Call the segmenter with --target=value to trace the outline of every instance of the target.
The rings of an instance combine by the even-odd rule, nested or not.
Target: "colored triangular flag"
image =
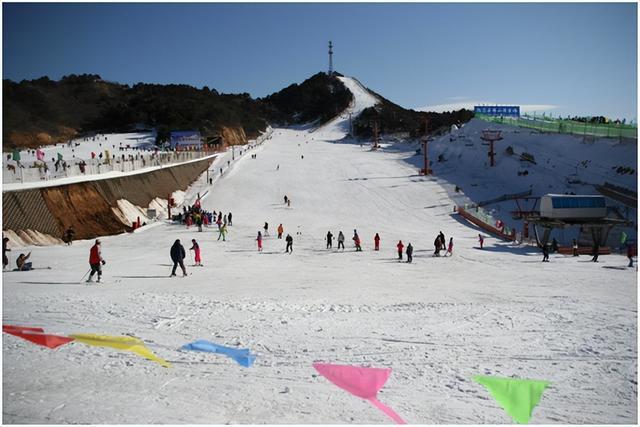
[[[29,327],[10,325],[3,325],[3,331],[11,330],[15,330],[26,331],[44,333],[44,329],[37,327]]]
[[[137,338],[126,336],[111,336],[92,334],[74,334],[69,335],[78,341],[89,345],[101,347],[108,347],[121,350],[130,351],[150,360],[158,363],[164,367],[171,367],[170,363],[163,359],[158,357],[154,354],[145,346],[143,341]]]
[[[312,365],[319,373],[337,386],[357,396],[367,400],[396,422],[398,424],[406,424],[406,422],[393,410],[377,400],[377,393],[384,385],[388,379],[392,371],[391,369],[371,368],[329,364],[315,363]]]
[[[26,327],[7,325],[3,325],[3,332],[19,337],[38,345],[44,346],[48,348],[53,349],[65,344],[74,340],[73,338],[47,334],[44,334],[44,330],[41,328]]]
[[[255,360],[256,356],[250,353],[250,349],[238,349],[224,346],[204,340],[199,340],[192,343],[187,344],[181,347],[181,349],[186,350],[209,352],[223,354],[231,358],[243,367],[251,367]]]
[[[531,417],[533,410],[538,403],[544,391],[551,382],[545,381],[524,379],[504,378],[488,376],[476,376],[472,379],[480,384],[485,386],[489,392],[494,398],[512,418],[516,422],[522,424],[527,424]]]

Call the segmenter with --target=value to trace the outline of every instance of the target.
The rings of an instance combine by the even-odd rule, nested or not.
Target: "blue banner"
[[[507,116],[520,117],[520,106],[474,106],[474,112],[480,114],[492,116]]]

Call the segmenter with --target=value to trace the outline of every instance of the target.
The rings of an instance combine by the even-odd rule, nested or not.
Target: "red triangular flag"
[[[44,330],[41,328],[33,327],[29,327],[10,325],[3,325],[3,331],[11,330],[26,331],[41,333],[44,333]]]
[[[24,339],[33,343],[47,347],[53,349],[65,344],[75,340],[72,338],[27,331],[26,330],[10,329],[3,329],[4,332]]]

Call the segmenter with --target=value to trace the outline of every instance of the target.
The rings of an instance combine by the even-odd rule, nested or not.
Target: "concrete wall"
[[[118,234],[130,230],[130,226],[122,224],[111,208],[117,207],[117,200],[125,199],[133,204],[145,208],[155,197],[166,198],[168,194],[178,190],[184,190],[201,174],[207,169],[214,159],[210,158],[181,165],[167,167],[154,171],[128,176],[35,189],[3,192],[3,230],[34,230],[60,238],[65,230],[72,224],[76,232],[75,239],[86,239],[104,235]]]

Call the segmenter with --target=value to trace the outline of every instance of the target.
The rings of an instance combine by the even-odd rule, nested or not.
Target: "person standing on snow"
[[[329,230],[328,232],[325,239],[327,241],[327,245],[326,248],[328,249],[332,248],[332,240],[333,236],[331,232]]]
[[[338,249],[342,248],[344,252],[345,247],[344,245],[345,237],[342,231],[339,231],[338,240],[338,245],[337,249]]]
[[[231,226],[232,226],[232,214],[230,211],[228,214],[228,225]]]
[[[443,249],[443,251],[446,247],[446,240],[444,235],[441,230],[439,233],[440,243],[441,249]]]
[[[555,237],[552,240],[552,249],[553,253],[557,253],[559,250],[559,246],[558,242]]]
[[[217,227],[218,225],[218,227],[219,232],[222,226],[222,222],[220,217],[219,215],[216,221]]]
[[[397,245],[398,255],[399,260],[402,260],[403,251],[404,247],[404,245],[401,240],[400,240]]]
[[[181,244],[179,239],[177,239],[172,246],[170,250],[170,255],[173,262],[173,267],[171,277],[175,277],[176,270],[178,265],[182,268],[183,276],[187,276],[186,269],[184,265],[184,259],[186,255],[184,247]]]
[[[262,236],[261,231],[258,231],[258,234],[256,239],[258,248],[258,251],[261,252],[262,250]]]
[[[594,262],[598,262],[599,250],[600,247],[598,242],[596,241],[594,241],[593,250],[593,257],[591,261]]]
[[[278,239],[282,239],[282,235],[284,230],[282,224],[279,224],[279,225],[277,229],[277,237]]]
[[[374,249],[375,251],[379,251],[380,236],[377,232],[374,237]]]
[[[439,253],[441,249],[441,239],[439,234],[435,239],[434,242],[435,251],[434,252],[434,256],[440,257],[439,256],[441,255]]]
[[[356,229],[354,229],[354,235],[352,239],[354,242],[356,249],[356,251],[362,251],[361,244],[361,242],[358,234],[357,233]]]
[[[223,224],[226,225],[227,225],[227,217],[226,213],[223,217]]]
[[[197,266],[202,266],[201,261],[201,254],[199,246],[196,240],[192,238],[192,246],[189,250],[194,250],[195,261],[194,265]]]
[[[574,257],[578,257],[579,256],[578,249],[578,245],[576,239],[573,239],[572,241],[573,255]]]
[[[217,240],[219,241],[221,237],[224,240],[222,241],[226,241],[227,227],[228,226],[224,225],[219,229],[219,235]]]
[[[410,242],[407,246],[406,251],[407,259],[407,263],[411,263],[412,261],[413,246],[412,246]]]
[[[548,244],[543,244],[542,248],[543,256],[542,262],[549,262],[549,249]]]
[[[286,194],[284,197],[284,203],[287,204],[288,202],[288,197]]]
[[[264,229],[264,236],[268,236],[269,235],[268,232],[268,222],[265,222],[263,229]]]
[[[290,253],[290,255],[293,251],[293,237],[288,234],[285,240],[286,240],[286,253]]]
[[[478,234],[479,241],[480,247],[480,249],[483,249],[483,245],[484,239],[482,235],[480,234]]]
[[[9,238],[5,237],[3,237],[3,271],[9,263],[9,261],[6,253],[12,250],[7,248],[7,245],[9,241]]]
[[[86,282],[91,282],[94,274],[97,273],[97,283],[100,283],[102,273],[101,266],[105,264],[105,260],[101,257],[101,243],[99,239],[97,239],[92,247],[91,246],[90,252],[89,263],[91,268],[91,272]]]
[[[633,256],[634,254],[633,245],[631,244],[627,241],[626,243],[627,245],[627,257],[629,260],[628,268],[629,267],[633,267]]]
[[[446,257],[447,255],[448,253],[450,257],[451,256],[452,256],[453,243],[453,239],[451,236],[449,243],[447,251],[445,254]]]

